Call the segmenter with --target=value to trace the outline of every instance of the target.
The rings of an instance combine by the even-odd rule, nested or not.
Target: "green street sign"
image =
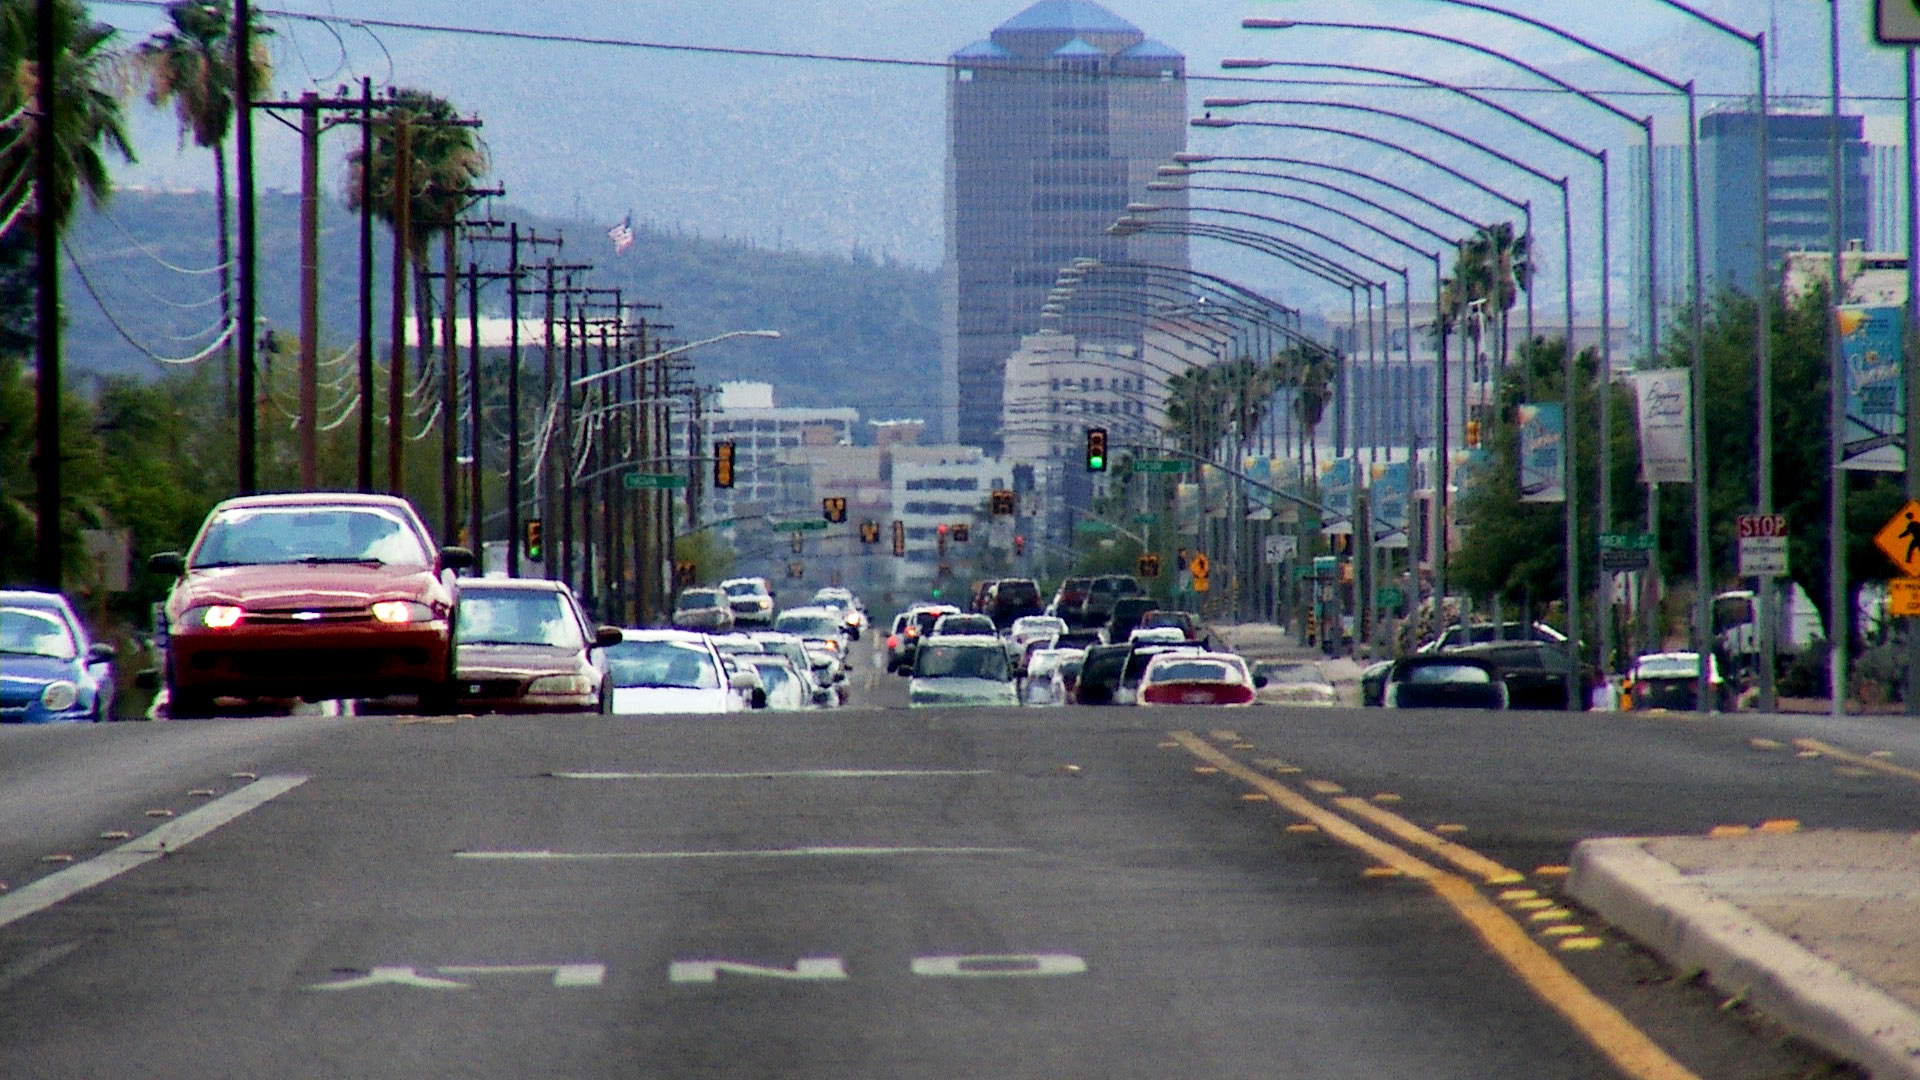
[[[1404,598],[1402,590],[1396,586],[1382,586],[1376,590],[1376,606],[1387,608],[1397,608],[1403,606]]]
[[[773,531],[786,532],[825,531],[829,524],[824,518],[811,518],[792,521],[779,521],[771,522],[770,526]]]
[[[688,487],[688,478],[683,474],[631,473],[625,475],[623,482],[626,490],[655,489],[659,490],[682,489]]]
[[[1138,473],[1178,474],[1186,471],[1189,467],[1185,462],[1177,459],[1148,459],[1136,459],[1133,463],[1133,470]]]
[[[1636,533],[1634,534],[1601,534],[1599,538],[1601,550],[1609,550],[1651,551],[1657,547],[1655,535],[1648,533]]]
[[[1113,526],[1104,521],[1092,520],[1080,520],[1075,523],[1076,531],[1091,534],[1104,534],[1113,532]]]
[[[1150,526],[1158,523],[1158,515],[1149,513],[1142,513],[1134,516],[1132,520],[1134,524],[1146,525]]]

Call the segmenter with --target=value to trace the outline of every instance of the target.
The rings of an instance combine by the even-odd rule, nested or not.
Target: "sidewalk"
[[[1736,835],[1598,839],[1576,845],[1567,893],[1683,972],[1703,971],[1717,989],[1758,1009],[1807,1040],[1864,1067],[1876,1079],[1920,1080],[1920,832],[1792,831],[1783,823]]]

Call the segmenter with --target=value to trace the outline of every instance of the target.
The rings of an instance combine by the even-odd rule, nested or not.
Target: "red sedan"
[[[1264,685],[1266,680],[1250,677],[1243,659],[1236,654],[1171,651],[1152,657],[1142,677],[1136,702],[1141,705],[1205,705],[1246,706],[1253,702],[1256,685]]]
[[[160,552],[149,559],[153,571],[180,575],[165,605],[168,638],[165,671],[169,716],[180,718],[212,715],[224,699],[288,701],[416,695],[424,711],[443,711],[453,704],[453,622],[458,596],[453,571],[473,564],[466,548],[436,548],[412,506],[404,499],[378,494],[298,493],[249,496],[226,500],[212,509],[189,553]]]

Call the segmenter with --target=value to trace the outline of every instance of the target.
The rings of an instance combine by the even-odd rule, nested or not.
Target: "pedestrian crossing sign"
[[[1902,577],[1912,578],[1920,577],[1920,500],[1910,500],[1874,535],[1874,542],[1900,570]]]

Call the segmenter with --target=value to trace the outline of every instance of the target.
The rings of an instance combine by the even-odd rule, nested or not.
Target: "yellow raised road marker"
[[[1463,824],[1455,823],[1441,823],[1434,826],[1432,831],[1442,834],[1457,834],[1466,832],[1468,827]]]
[[[1822,756],[1820,750],[1808,749],[1802,749],[1795,756],[1804,759],[1812,759]]]
[[[1529,889],[1507,889],[1499,893],[1499,899],[1506,901],[1523,900],[1536,898],[1538,894],[1537,890]]]
[[[1511,906],[1517,909],[1530,911],[1550,908],[1555,906],[1556,902],[1548,898],[1533,898],[1512,902]]]
[[[1570,866],[1553,864],[1537,866],[1534,871],[1535,876],[1552,877],[1562,877],[1570,875],[1571,871]]]
[[[1564,923],[1545,927],[1540,931],[1543,935],[1551,937],[1581,935],[1587,933],[1587,929],[1579,924]]]
[[[1399,869],[1388,866],[1366,868],[1363,872],[1363,878],[1385,878],[1402,876],[1403,872]]]
[[[1320,831],[1317,825],[1302,823],[1296,823],[1286,826],[1286,832],[1297,834],[1316,833]]]
[[[1276,758],[1260,758],[1253,760],[1252,764],[1256,767],[1271,770],[1278,770],[1286,768],[1287,764],[1284,760]]]
[[[1230,744],[1244,741],[1242,737],[1235,731],[1224,729],[1216,729],[1209,732],[1210,737],[1216,741]]]
[[[1513,918],[1465,878],[1437,868],[1370,833],[1291,788],[1224,755],[1187,730],[1171,733],[1190,753],[1269,795],[1285,810],[1324,829],[1328,835],[1383,864],[1399,869],[1408,877],[1427,884],[1536,995],[1565,1017],[1595,1048],[1633,1080],[1699,1080],[1697,1075],[1678,1062],[1616,1009],[1579,981]]]
[[[1753,831],[1750,826],[1739,824],[1714,826],[1707,835],[1712,838],[1729,838],[1747,835]]]
[[[1166,741],[1158,744],[1158,748],[1165,749],[1179,749],[1181,744],[1171,741]]]
[[[1240,742],[1232,745],[1232,749],[1239,750],[1251,750],[1255,748],[1254,744],[1246,742]]]
[[[1748,740],[1750,746],[1756,749],[1770,751],[1784,749],[1786,744],[1776,740],[1767,738],[1752,738]]]
[[[1589,951],[1599,948],[1602,944],[1602,939],[1588,936],[1589,937],[1568,937],[1558,942],[1558,947],[1564,951]]]
[[[1263,793],[1254,792],[1241,795],[1241,800],[1249,802],[1266,802],[1271,801],[1271,797]]]
[[[1880,756],[1887,751],[1879,751],[1866,755],[1857,754],[1814,739],[1803,738],[1794,740],[1795,746],[1800,748],[1800,756],[1804,757],[1824,755],[1887,775],[1920,782],[1920,771],[1891,763]]]
[[[1346,797],[1334,800],[1337,807],[1378,827],[1398,839],[1424,849],[1447,860],[1460,869],[1490,884],[1516,884],[1524,880],[1522,875],[1479,853],[1426,831],[1403,817],[1358,798]]]
[[[1335,795],[1344,793],[1346,789],[1341,785],[1335,782],[1327,780],[1309,780],[1305,783],[1311,790],[1324,795]]]
[[[1372,798],[1373,802],[1382,804],[1391,803],[1397,803],[1402,801],[1402,797],[1398,794],[1382,792],[1384,793],[1376,793]]]
[[[1770,819],[1765,821],[1758,827],[1758,831],[1764,833],[1790,833],[1798,831],[1801,823],[1795,819]]]
[[[1209,766],[1197,766],[1192,771],[1197,775],[1213,775],[1222,771],[1218,768]]]
[[[1551,908],[1546,910],[1534,911],[1528,916],[1531,921],[1540,922],[1556,922],[1568,920],[1573,916],[1569,910],[1562,908]]]

